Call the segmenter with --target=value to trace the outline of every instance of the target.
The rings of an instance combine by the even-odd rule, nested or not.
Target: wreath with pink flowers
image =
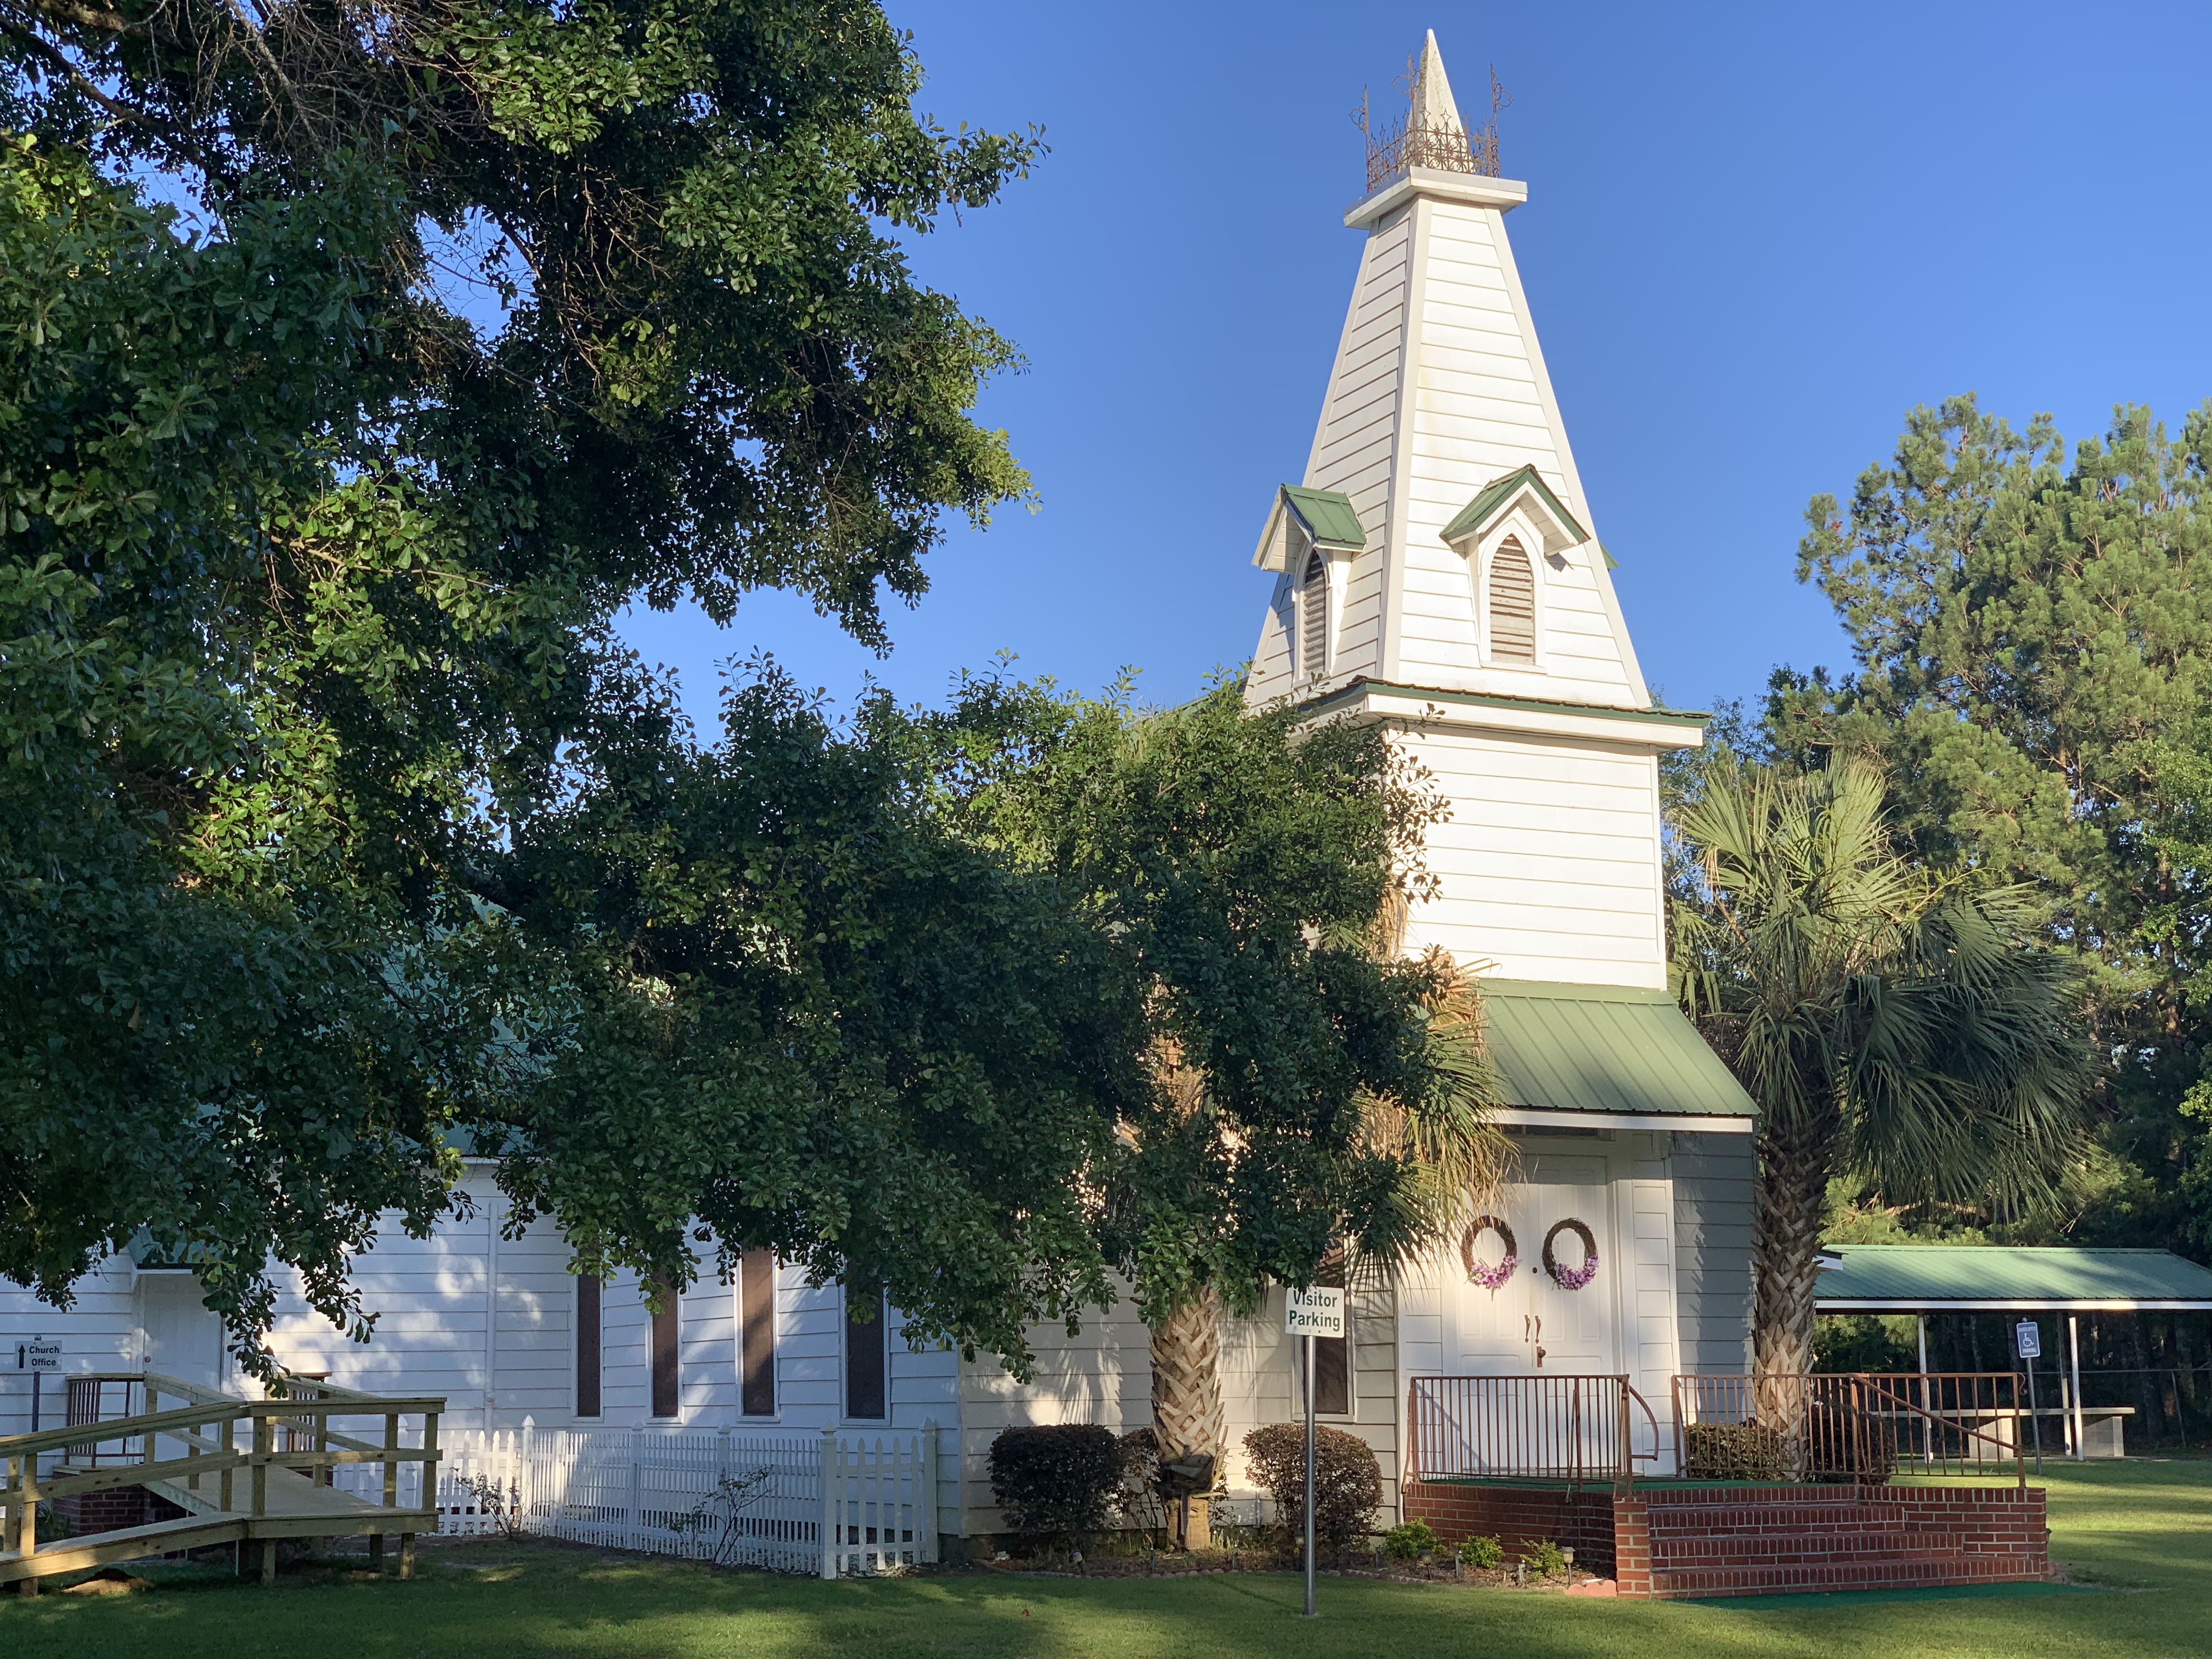
[[[1468,1229],[1462,1240],[1462,1255],[1469,1280],[1494,1292],[1510,1282],[1517,1268],[1517,1243],[1510,1226],[1501,1218],[1486,1214],[1477,1218]],[[1475,1248],[1486,1232],[1496,1232],[1503,1246],[1502,1258],[1494,1264],[1482,1261]]]
[[[1568,1218],[1555,1224],[1546,1236],[1542,1248],[1542,1269],[1563,1289],[1577,1291],[1589,1284],[1596,1275],[1599,1265],[1599,1255],[1591,1230],[1578,1219]],[[1582,1243],[1586,1255],[1581,1265],[1571,1267],[1561,1267],[1554,1254],[1554,1243],[1562,1232],[1572,1233]]]

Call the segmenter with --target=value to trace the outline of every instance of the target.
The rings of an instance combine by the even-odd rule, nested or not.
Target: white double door
[[[1514,1279],[1493,1291],[1467,1279],[1462,1263],[1449,1275],[1443,1347],[1448,1368],[1462,1375],[1537,1374],[1610,1375],[1623,1371],[1618,1278],[1624,1266],[1614,1246],[1613,1190],[1602,1158],[1545,1155],[1524,1159],[1524,1181],[1506,1188],[1501,1198],[1502,1215],[1515,1234],[1520,1261]],[[1596,1241],[1600,1257],[1596,1275],[1579,1290],[1565,1289],[1542,1270],[1542,1243],[1555,1224],[1578,1220]],[[1563,1265],[1573,1266],[1583,1257],[1580,1239],[1569,1229],[1559,1234],[1554,1248]],[[1494,1233],[1479,1243],[1483,1255],[1494,1259],[1499,1243]]]
[[[1513,1277],[1493,1291],[1469,1280],[1460,1251],[1453,1252],[1443,1297],[1443,1358],[1448,1373],[1510,1379],[1474,1395],[1451,1394],[1471,1419],[1457,1427],[1464,1467],[1510,1474],[1607,1466],[1616,1454],[1613,1391],[1576,1383],[1571,1378],[1620,1375],[1624,1349],[1613,1185],[1602,1158],[1545,1156],[1523,1158],[1523,1181],[1504,1189],[1498,1212],[1514,1233],[1519,1265]],[[1556,1225],[1572,1221],[1587,1229],[1598,1250],[1597,1273],[1578,1289],[1562,1287],[1542,1267],[1543,1243]],[[1585,1260],[1580,1235],[1566,1227],[1556,1237],[1554,1249],[1562,1267],[1577,1267]],[[1501,1246],[1493,1231],[1476,1243],[1479,1261],[1495,1261]]]

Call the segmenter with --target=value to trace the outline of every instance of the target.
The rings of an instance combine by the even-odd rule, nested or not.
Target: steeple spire
[[[1408,128],[1433,132],[1464,132],[1464,128],[1458,112],[1433,29],[1427,31],[1425,45],[1412,85]]]
[[[1526,185],[1498,176],[1494,118],[1468,133],[1431,32],[1416,62],[1404,125],[1369,134],[1369,193],[1344,216],[1367,240],[1304,475],[1278,491],[1254,562],[1280,576],[1248,683],[1254,699],[1316,696],[1359,680],[1490,697],[1638,711],[1650,703],[1593,525],[1506,234],[1504,214],[1527,199]]]

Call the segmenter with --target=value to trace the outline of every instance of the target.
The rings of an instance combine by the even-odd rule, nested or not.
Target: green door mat
[[[2103,1593],[2099,1587],[2035,1581],[2022,1581],[1946,1586],[1926,1586],[1815,1592],[1785,1592],[1715,1597],[1684,1598],[1695,1605],[1741,1610],[1832,1605],[1837,1606],[1961,1599],[2048,1596]]]

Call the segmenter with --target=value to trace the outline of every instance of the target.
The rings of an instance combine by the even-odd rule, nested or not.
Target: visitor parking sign
[[[1341,1339],[1346,1334],[1344,1307],[1346,1292],[1340,1287],[1316,1287],[1303,1290],[1292,1288],[1287,1293],[1284,1328],[1287,1335]]]

